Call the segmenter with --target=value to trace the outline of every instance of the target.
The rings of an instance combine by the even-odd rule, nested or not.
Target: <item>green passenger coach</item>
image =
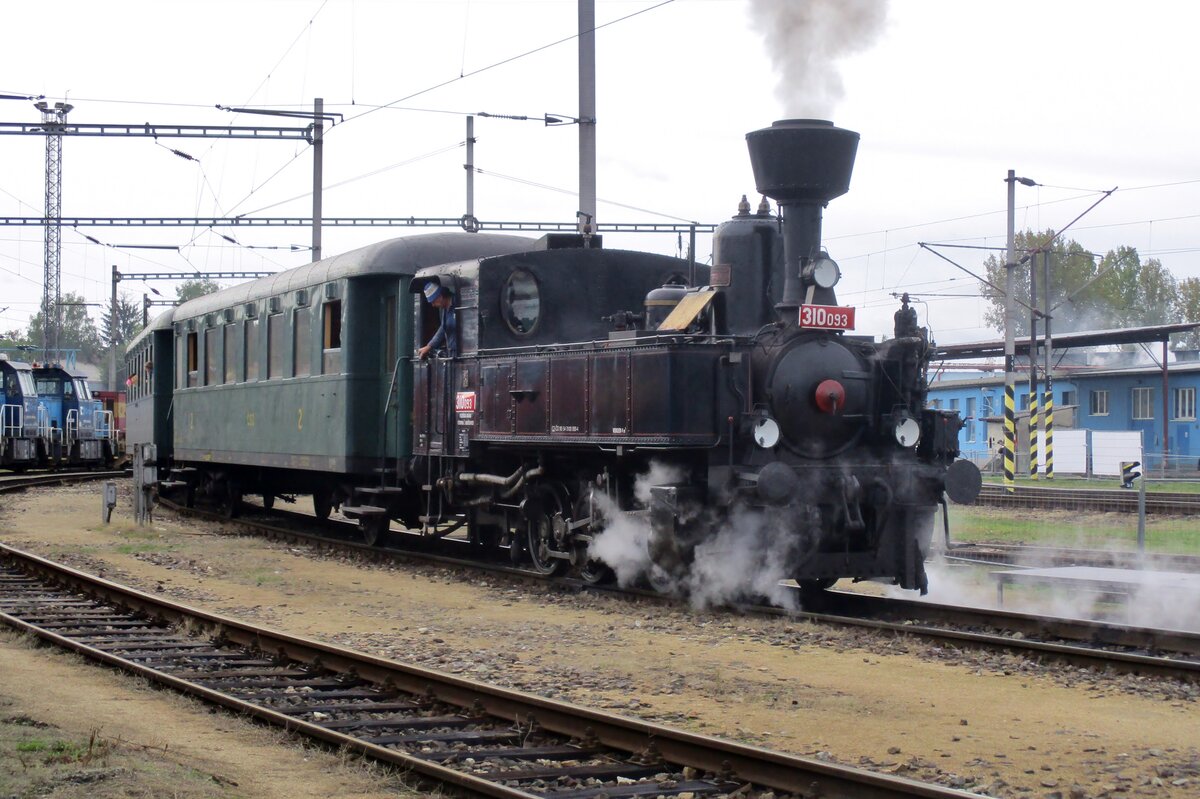
[[[427,265],[527,250],[531,240],[516,236],[446,233],[393,239],[197,298],[157,318],[127,349],[131,388],[129,444],[158,443],[158,463],[173,466],[175,479],[216,498],[232,514],[244,494],[258,493],[269,506],[277,494],[312,493],[316,512],[323,516],[352,493],[355,486],[377,482],[380,468],[392,469],[411,452],[411,358],[414,349],[409,281],[416,271]]]

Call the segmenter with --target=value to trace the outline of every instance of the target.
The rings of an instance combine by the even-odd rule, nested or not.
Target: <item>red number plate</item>
[[[456,412],[474,412],[476,408],[476,394],[473,392],[457,392],[456,397]]]
[[[799,309],[799,326],[806,328],[853,330],[855,325],[855,308],[849,307],[814,305],[801,305]]]

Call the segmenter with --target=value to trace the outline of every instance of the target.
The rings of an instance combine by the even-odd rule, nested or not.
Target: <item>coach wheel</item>
[[[319,489],[313,492],[312,496],[314,512],[315,516],[320,519],[328,519],[332,510],[332,494],[327,490],[323,489]]]
[[[226,519],[230,519],[235,518],[238,514],[242,499],[242,493],[239,487],[235,483],[229,482],[222,493],[221,512]]]
[[[528,501],[527,545],[534,571],[543,575],[552,575],[561,573],[568,564],[566,559],[554,557],[553,552],[557,549],[554,530],[554,525],[563,521],[564,504],[558,492],[548,488],[544,488],[536,492]]]
[[[360,518],[360,526],[362,530],[364,543],[369,546],[378,546],[383,535],[389,529],[390,521],[385,514],[364,516]]]

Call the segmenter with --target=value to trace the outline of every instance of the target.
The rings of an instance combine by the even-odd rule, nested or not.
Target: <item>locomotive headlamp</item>
[[[823,289],[831,289],[839,282],[841,274],[840,269],[835,261],[827,256],[821,255],[803,269],[804,281]]]
[[[906,414],[902,413],[895,418],[893,434],[897,443],[903,447],[912,447],[917,444],[920,436],[920,426],[917,420]]]
[[[755,425],[753,432],[753,436],[756,444],[765,449],[769,449],[773,447],[778,443],[780,436],[780,430],[778,424],[772,419],[768,417],[762,417]]]

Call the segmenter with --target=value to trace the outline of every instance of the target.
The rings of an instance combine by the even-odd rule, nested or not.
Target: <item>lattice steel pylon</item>
[[[42,308],[43,322],[42,350],[44,359],[48,359],[51,349],[58,352],[61,329],[61,256],[60,235],[62,163],[62,129],[65,125],[68,112],[74,107],[69,103],[55,102],[52,107],[43,100],[34,104],[42,113],[42,124],[46,131],[45,219],[44,224],[44,287]]]

